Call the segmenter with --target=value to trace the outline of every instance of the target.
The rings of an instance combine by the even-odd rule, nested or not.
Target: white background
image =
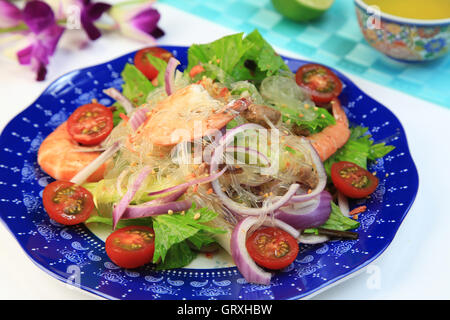
[[[450,211],[448,206],[450,197],[450,172],[449,168],[450,152],[449,138],[450,110],[353,76],[348,75],[362,90],[392,110],[402,123],[406,132],[411,152],[419,172],[420,185],[416,200],[393,241],[386,251],[365,270],[316,295],[314,299],[449,299],[450,271]],[[19,66],[15,61],[0,58],[0,131],[17,114],[30,105],[51,82],[67,72],[107,61],[144,46],[145,45],[114,35],[106,35],[82,50],[77,50],[76,41],[82,36],[75,31],[71,36],[65,34],[56,55],[52,58],[46,82],[34,82],[34,75],[27,67]],[[69,286],[53,278],[37,267],[26,255],[4,224],[0,224],[0,299],[98,299],[98,297]],[[187,45],[211,41],[236,31],[222,27],[159,3],[158,8],[162,16],[160,24],[167,34],[159,40],[159,45]],[[290,51],[278,50],[282,55],[303,58]],[[373,287],[374,276],[379,280],[378,286]]]

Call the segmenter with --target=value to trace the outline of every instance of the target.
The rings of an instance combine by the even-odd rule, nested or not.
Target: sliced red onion
[[[192,206],[192,200],[183,200],[181,201],[176,201],[170,202],[154,205],[143,205],[145,204],[138,205],[128,206],[122,215],[121,219],[134,219],[139,218],[159,215],[163,214],[167,214],[169,211],[176,212],[187,210]]]
[[[168,195],[146,202],[140,205],[145,205],[150,206],[154,205],[161,204],[178,200],[187,190],[189,188],[182,188],[184,189],[180,189]]]
[[[149,193],[148,195],[151,196],[162,194],[175,191],[181,189],[185,189],[193,185],[207,183],[215,180],[219,178],[227,169],[226,167],[219,172],[213,173],[206,177],[201,178],[192,180],[172,187],[154,192]]]
[[[324,235],[308,234],[302,234],[296,239],[300,242],[298,243],[307,244],[317,244],[327,242],[329,239],[329,237]]]
[[[238,222],[238,223],[233,230],[230,243],[232,257],[237,267],[240,272],[248,282],[267,285],[270,284],[272,274],[265,271],[254,262],[247,250],[246,245],[247,233],[252,226],[259,220],[254,217],[248,217]]]
[[[98,147],[100,146],[92,147],[82,147],[80,146],[79,148],[75,148],[71,149],[71,152],[83,152],[87,153],[92,152],[102,152],[106,150],[104,147]]]
[[[114,88],[111,88],[103,90],[103,92],[112,98],[120,103],[124,108],[127,114],[131,113],[135,108],[131,101],[124,96],[121,92]]]
[[[292,184],[284,196],[278,198],[273,204],[260,208],[250,208],[234,201],[227,196],[221,187],[218,179],[211,182],[214,191],[218,196],[226,207],[235,212],[241,215],[258,215],[272,213],[289,201],[292,196],[296,193],[300,186],[297,184]],[[258,124],[243,124],[243,125],[236,127],[229,131],[219,140],[219,144],[215,150],[211,158],[210,170],[213,172],[217,171],[219,162],[222,157],[224,150],[226,150],[227,146],[234,138],[238,134],[247,130],[266,129]]]
[[[147,118],[148,109],[147,108],[143,108],[135,111],[129,121],[129,123],[133,130],[136,131],[138,127],[142,125],[145,121]]]
[[[147,166],[141,171],[131,186],[119,202],[114,208],[112,213],[113,219],[113,228],[114,230],[118,222],[121,218],[125,211],[142,184],[145,179],[151,171],[151,168]]]
[[[118,194],[122,197],[123,195],[122,186],[122,182],[124,178],[128,173],[128,169],[125,169],[125,170],[121,172],[117,179],[116,184],[116,190]]]
[[[171,57],[168,62],[165,73],[165,78],[164,76],[165,82],[165,89],[168,96],[170,96],[174,91],[174,82],[176,67],[181,63],[176,59],[172,57]]]
[[[255,157],[260,160],[263,165],[270,165],[270,161],[268,157],[262,153],[258,151],[251,148],[240,146],[227,146],[225,149],[226,152],[232,152],[243,153],[247,154],[252,155]]]
[[[295,228],[289,224],[279,219],[273,219],[269,217],[267,217],[263,223],[264,226],[274,226],[279,228],[285,231],[295,238],[296,240],[300,235],[300,231],[299,231]]]
[[[326,185],[327,181],[327,175],[322,162],[319,156],[316,151],[311,144],[307,139],[303,139],[303,141],[307,146],[310,151],[311,156],[313,164],[314,165],[318,175],[318,183],[316,187],[312,190],[307,193],[300,195],[294,195],[290,200],[290,202],[301,202],[310,200],[315,197],[321,192],[323,191]]]
[[[338,205],[343,215],[347,217],[350,217],[349,211],[350,213],[349,204],[347,197],[340,192],[338,190],[337,196],[338,194]]]
[[[218,142],[218,144],[222,146],[226,146],[233,141],[234,137],[238,134],[245,131],[250,130],[268,130],[263,127],[263,126],[253,123],[247,123],[240,125],[230,130],[227,130],[226,134],[221,137]]]
[[[235,263],[241,273],[248,282],[260,284],[269,284],[272,274],[265,271],[256,264],[249,254],[246,247],[247,234],[251,228],[255,226],[258,222],[258,218],[254,217],[248,217],[238,222],[238,223],[233,230],[230,241],[231,253]],[[282,221],[270,217],[265,219],[262,225],[267,226],[275,226],[289,233],[296,239],[300,236],[300,232]]]
[[[120,149],[120,145],[119,142],[115,142],[87,166],[76,174],[70,181],[76,184],[80,185],[85,182],[86,179],[92,174],[105,162],[111,157]]]
[[[306,206],[303,206],[304,203],[292,203],[287,206],[284,206],[277,210],[275,214],[276,218],[283,221],[288,224],[297,229],[304,229],[318,227],[324,224],[329,218],[331,211],[331,203],[332,197],[330,193],[326,191],[322,191],[317,197]]]

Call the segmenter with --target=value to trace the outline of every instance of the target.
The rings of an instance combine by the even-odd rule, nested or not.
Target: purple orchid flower
[[[4,0],[0,0],[0,28],[11,28],[16,26],[20,24],[22,20],[22,17],[21,10],[18,8],[13,4],[8,1]]]
[[[111,7],[111,5],[106,3],[100,2],[91,2],[91,0],[79,0],[81,7],[81,11],[80,16],[81,24],[83,28],[88,35],[89,39],[94,40],[98,39],[101,35],[101,33],[97,27],[95,26],[94,22],[100,18],[104,12],[108,11]]]
[[[36,72],[36,80],[40,81],[44,80],[47,72],[46,66],[49,62],[49,57],[53,55],[59,40],[64,31],[63,27],[57,25],[53,12],[49,5],[39,0],[33,0],[27,2],[23,10],[22,15],[23,20],[30,30],[28,36],[31,42],[30,45],[19,51],[17,55],[20,64],[25,65],[31,65],[32,69]]]
[[[107,11],[111,8],[111,5],[103,2],[94,2],[90,0],[45,0],[53,9],[58,19],[68,19],[70,14],[74,14],[74,17],[85,31],[90,40],[97,40],[101,35],[100,31],[94,23]]]
[[[132,1],[118,4],[113,6],[109,12],[110,16],[115,20],[122,34],[132,38],[152,44],[156,43],[155,39],[164,35],[164,31],[157,26],[160,19],[160,15],[158,11],[152,7],[154,1],[150,0],[144,0],[142,1]]]

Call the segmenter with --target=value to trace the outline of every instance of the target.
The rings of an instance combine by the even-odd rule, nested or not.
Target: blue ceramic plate
[[[134,52],[107,63],[68,73],[51,84],[33,104],[13,119],[5,128],[0,139],[0,214],[3,221],[32,260],[41,268],[56,278],[103,297],[114,299],[296,299],[305,297],[336,282],[369,264],[385,250],[393,239],[414,200],[418,187],[418,174],[408,149],[405,133],[398,119],[386,108],[365,94],[343,75],[339,74],[344,84],[344,89],[340,98],[350,120],[354,124],[366,126],[376,141],[384,141],[395,146],[395,150],[371,166],[370,171],[376,171],[380,181],[378,189],[369,200],[351,204],[353,206],[365,204],[369,209],[360,216],[359,240],[335,241],[313,246],[302,245],[300,253],[294,263],[274,276],[270,285],[264,286],[247,283],[235,267],[218,266],[206,269],[187,268],[155,272],[150,266],[134,270],[123,270],[112,264],[105,253],[103,241],[83,225],[71,227],[63,226],[49,219],[42,206],[41,199],[42,191],[51,178],[40,169],[37,163],[37,151],[43,139],[68,117],[75,108],[95,98],[108,106],[113,102],[101,92],[108,87],[122,88],[120,74],[125,64],[133,61]],[[186,66],[187,47],[166,47]],[[306,62],[287,58],[288,65],[294,70]]]

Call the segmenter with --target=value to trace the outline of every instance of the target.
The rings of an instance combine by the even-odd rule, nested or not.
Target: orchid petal
[[[87,8],[88,15],[92,20],[96,20],[100,18],[102,15],[104,13],[110,9],[111,7],[111,5],[106,3],[101,2],[97,2],[97,3],[90,4]]]
[[[155,38],[159,38],[165,35],[165,33],[161,28],[157,27],[151,32],[151,36],[153,36]]]
[[[144,11],[143,11],[134,16],[130,21],[131,24],[137,29],[150,34],[156,27],[158,22],[160,18],[160,15],[158,11],[154,9],[149,9]]]
[[[152,7],[153,0],[138,4],[132,3],[123,5],[121,4],[113,6],[109,13],[111,17],[115,20],[119,27],[122,34],[129,37],[154,45],[156,42],[155,38],[164,35],[164,33],[157,25],[160,19],[160,15],[158,11]]]
[[[104,12],[108,11],[111,7],[111,5],[104,3],[100,2],[94,3],[90,3],[90,0],[85,0],[81,2],[83,6],[80,17],[81,23],[90,40],[94,40],[98,39],[101,35],[100,30],[95,26],[94,22],[101,17]]]
[[[23,18],[25,22],[29,28],[33,33],[38,34],[45,29],[51,26],[51,25],[55,24],[55,20],[53,12],[50,6],[44,2],[40,1],[34,0],[26,3],[25,7],[23,11]]]
[[[33,45],[30,45],[25,48],[17,52],[17,56],[20,64],[25,65],[30,63],[31,61],[33,49]]]
[[[0,28],[8,28],[17,26],[21,21],[22,19],[22,15],[20,9],[18,8],[13,4],[5,0],[0,0]]]
[[[89,17],[87,13],[83,11],[80,16],[81,24],[83,28],[88,36],[90,40],[94,40],[98,39],[101,35],[101,33],[98,28],[97,28]]]

